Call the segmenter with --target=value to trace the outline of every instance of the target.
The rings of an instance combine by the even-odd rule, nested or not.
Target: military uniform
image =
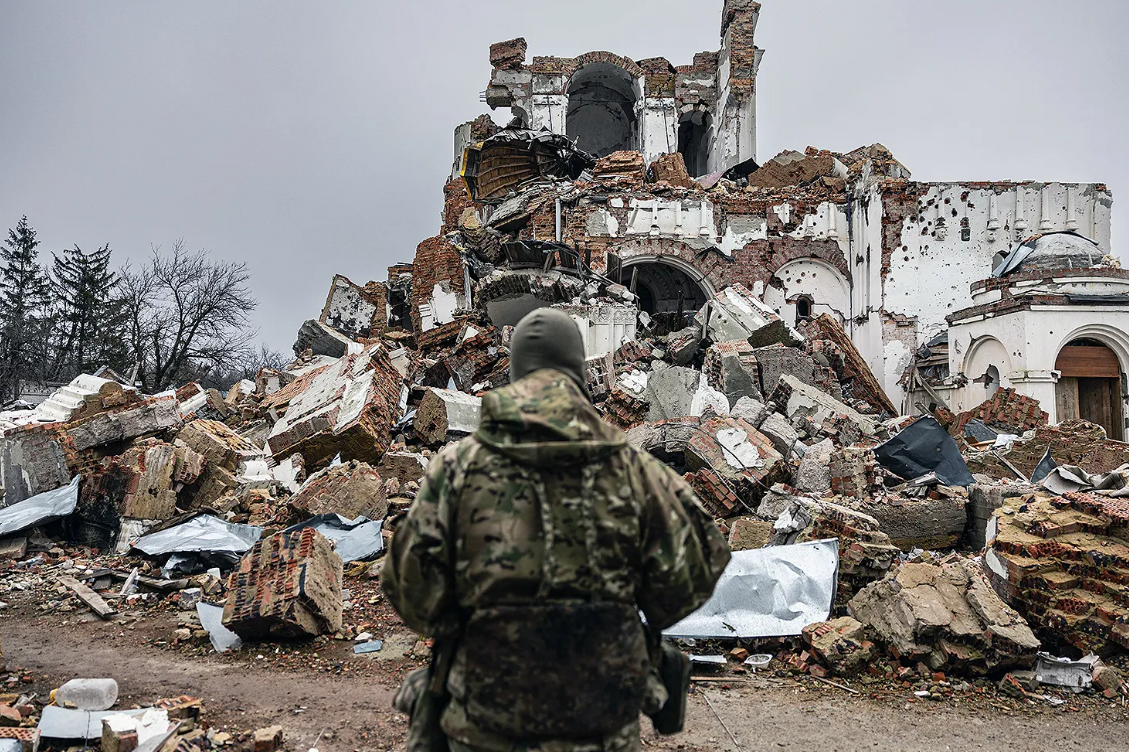
[[[643,612],[649,630],[662,630],[704,604],[730,557],[726,542],[684,481],[661,462],[629,445],[623,433],[603,422],[573,379],[554,369],[541,369],[484,397],[480,429],[472,436],[443,450],[430,464],[412,508],[396,530],[382,573],[383,589],[409,628],[426,635],[456,635],[458,643],[446,683],[451,699],[441,720],[454,752],[623,752],[640,750],[638,711],[661,706],[666,694],[651,667],[654,641],[647,642],[637,613]]]

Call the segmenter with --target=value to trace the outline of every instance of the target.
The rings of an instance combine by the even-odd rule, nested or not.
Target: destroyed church
[[[238,383],[225,395],[195,383],[150,396],[108,370],[82,375],[37,406],[0,411],[0,586],[43,611],[74,609],[70,591],[101,618],[192,587],[200,609],[182,638],[226,650],[241,641],[352,636],[346,593],[378,574],[385,543],[413,502],[428,463],[443,447],[477,430],[482,393],[508,384],[512,328],[533,309],[554,306],[573,318],[586,341],[588,391],[602,416],[685,478],[730,542],[738,575],[723,575],[716,598],[734,614],[703,608],[667,636],[719,639],[787,638],[773,658],[797,673],[922,680],[934,700],[933,672],[994,680],[1045,660],[1039,648],[1076,658],[1095,653],[1082,673],[1109,697],[1129,696],[1118,669],[1129,669],[1129,463],[1125,376],[1129,369],[1129,276],[1110,255],[1111,194],[1104,185],[1016,182],[920,183],[880,144],[841,154],[810,148],[759,161],[756,149],[756,79],[763,54],[753,42],[761,5],[749,0],[725,0],[719,52],[699,53],[688,66],[593,51],[574,58],[530,56],[522,38],[492,45],[486,104],[509,111],[505,128],[486,114],[458,128],[439,234],[420,243],[413,260],[362,286],[336,275],[321,313],[300,326],[293,363]],[[1008,675],[1000,691],[1024,698],[1035,680]],[[787,609],[767,604],[757,592],[797,593]]]
[[[446,184],[441,234],[420,243],[414,262],[389,268],[388,282],[359,289],[339,279],[318,328],[300,339],[299,350],[322,339],[378,336],[397,328],[426,341],[470,311],[501,331],[537,305],[567,309],[585,333],[592,358],[610,353],[644,333],[663,334],[683,329],[726,288],[737,288],[792,326],[826,313],[843,326],[899,414],[942,406],[960,413],[1005,387],[1038,400],[1054,422],[1081,417],[1103,425],[1112,438],[1123,438],[1126,413],[1122,374],[1129,370],[1129,277],[1110,256],[1111,193],[1104,185],[980,180],[958,183],[921,183],[880,143],[840,154],[811,147],[759,160],[756,137],[757,76],[764,52],[753,43],[761,6],[747,0],[729,0],[723,7],[720,51],[698,53],[690,64],[676,66],[661,56],[637,61],[601,50],[572,57],[529,56],[524,38],[491,45],[486,104],[513,117],[504,129],[486,115],[456,129],[453,170]]]

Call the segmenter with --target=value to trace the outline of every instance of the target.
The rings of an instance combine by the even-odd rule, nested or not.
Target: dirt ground
[[[161,614],[129,626],[77,616],[63,624],[59,615],[39,615],[22,609],[5,612],[0,620],[5,660],[31,675],[34,690],[44,692],[72,677],[114,676],[121,689],[120,707],[150,702],[159,697],[187,694],[204,699],[206,720],[219,730],[246,731],[277,723],[286,729],[288,749],[304,752],[316,744],[321,752],[404,749],[405,720],[389,708],[392,694],[404,670],[418,664],[409,654],[414,641],[407,633],[386,634],[387,656],[353,656],[348,642],[323,641],[317,650],[261,645],[222,657],[203,650],[185,653],[163,644],[172,625]],[[875,700],[809,681],[756,676],[696,685],[691,698],[687,732],[674,737],[658,738],[648,731],[644,738],[649,749],[700,752],[719,750],[816,750],[820,752],[950,750],[994,750],[1011,752],[1053,750],[1129,750],[1129,709],[1109,702],[1074,709],[1038,707],[1016,710],[961,706],[960,701],[940,703],[910,701],[911,694]]]

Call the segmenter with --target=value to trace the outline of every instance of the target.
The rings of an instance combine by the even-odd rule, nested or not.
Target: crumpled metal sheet
[[[664,632],[664,636],[675,638],[751,638],[797,636],[809,625],[829,619],[835,594],[839,559],[837,538],[806,543],[735,552],[709,601],[698,610]]]
[[[15,534],[26,529],[64,517],[73,513],[77,505],[81,476],[75,476],[68,485],[39,494],[0,510],[0,538]]]
[[[344,563],[372,559],[384,549],[382,530],[383,520],[372,521],[361,515],[352,521],[339,514],[332,513],[316,516],[289,528],[284,532],[294,532],[310,527],[334,543],[336,552]]]
[[[876,458],[881,465],[903,479],[913,480],[934,471],[942,484],[949,486],[971,486],[975,482],[954,440],[934,418],[927,416],[918,419],[892,438],[874,450]]]
[[[197,603],[197,613],[203,629],[207,631],[212,645],[217,653],[223,653],[233,649],[239,649],[242,645],[242,640],[238,635],[224,626],[222,622],[223,612],[223,607],[205,603],[201,601]]]
[[[137,541],[134,548],[144,554],[151,556],[159,556],[164,554],[197,552],[242,554],[249,550],[261,537],[263,528],[254,526],[230,523],[209,515],[200,515],[178,525],[144,536]]]
[[[1053,493],[1060,495],[1070,492],[1078,492],[1095,491],[1104,495],[1117,498],[1129,496],[1129,465],[1124,465],[1113,471],[1102,474],[1091,474],[1079,466],[1069,465],[1060,465],[1050,470],[1041,482],[1042,486]]]
[[[1053,656],[1045,652],[1038,652],[1035,670],[1035,679],[1042,684],[1066,687],[1075,693],[1080,693],[1092,687],[1092,675],[1099,658],[1095,655],[1088,655],[1077,661]]]

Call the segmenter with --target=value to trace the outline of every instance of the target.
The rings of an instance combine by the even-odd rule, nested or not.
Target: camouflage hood
[[[481,423],[475,435],[483,444],[523,464],[537,466],[582,465],[604,460],[627,444],[625,434],[604,422],[571,378],[559,371],[541,368],[509,386],[488,393],[483,397]]]

